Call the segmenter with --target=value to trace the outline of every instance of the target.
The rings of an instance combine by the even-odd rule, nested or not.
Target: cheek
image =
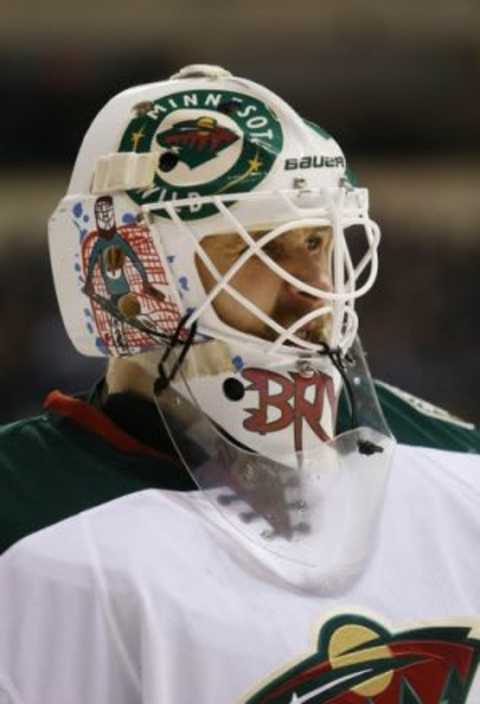
[[[241,293],[264,312],[269,314],[274,308],[282,286],[281,279],[258,259],[251,259],[246,264],[233,278],[231,282],[233,287]]]
[[[215,280],[201,259],[195,254],[195,265],[202,285],[206,293],[208,294],[215,284]]]
[[[218,317],[226,324],[242,332],[261,335],[263,330],[263,324],[258,318],[235,299],[225,292],[221,292],[216,298],[213,303],[213,307]]]
[[[271,315],[274,311],[281,291],[282,284],[279,278],[272,272],[258,259],[250,259],[230,281],[230,285],[267,315]],[[215,298],[212,304],[217,315],[225,323],[241,331],[262,336],[264,332],[264,323],[252,312],[231,296],[228,292],[222,291]],[[197,260],[197,266],[202,284],[208,293],[213,286],[214,281],[202,263]]]

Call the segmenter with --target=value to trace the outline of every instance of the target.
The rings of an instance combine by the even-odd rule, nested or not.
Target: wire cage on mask
[[[356,336],[358,325],[354,302],[371,288],[376,278],[378,266],[377,249],[380,238],[379,227],[368,217],[368,191],[346,187],[315,190],[296,190],[196,197],[143,206],[154,238],[160,241],[172,268],[172,278],[181,281],[183,272],[187,272],[189,281],[195,280],[191,297],[185,291],[183,299],[190,311],[189,324],[198,321],[200,333],[216,338],[260,343],[255,336],[240,331],[220,320],[214,309],[215,299],[224,292],[255,316],[270,330],[273,341],[262,341],[266,352],[290,354],[289,346],[318,353],[322,348],[322,342],[306,339],[298,333],[302,328],[323,316],[330,316],[332,321],[328,344],[344,353],[348,350]],[[330,263],[331,291],[313,285],[288,272],[265,249],[284,235],[300,228],[330,228],[332,232]],[[232,284],[234,277],[253,258],[257,258],[282,281],[318,303],[287,326],[281,325]],[[241,239],[245,247],[223,275],[201,245],[203,236],[235,232]],[[364,253],[355,264],[350,254],[346,233],[353,225],[364,233]],[[215,283],[207,294],[200,282],[194,261],[196,256],[203,264]],[[192,209],[209,208],[210,217],[194,220],[184,216]],[[252,233],[260,230],[261,234],[255,238]]]
[[[366,190],[345,188],[325,190],[284,190],[190,198],[145,205],[133,210],[128,195],[120,193],[111,195],[116,227],[108,234],[84,225],[87,221],[94,223],[95,196],[66,196],[50,221],[50,250],[57,289],[63,291],[59,299],[69,335],[79,351],[89,355],[129,356],[161,346],[173,335],[179,322],[186,316],[186,328],[198,321],[198,341],[206,338],[254,345],[265,354],[295,357],[298,353],[317,354],[324,341],[344,354],[353,342],[358,326],[355,303],[373,284],[377,271],[377,248],[380,237],[378,226],[368,217],[368,194]],[[289,271],[271,256],[271,246],[301,228],[328,228],[333,232],[329,265],[331,286],[328,290],[301,279],[301,273]],[[253,260],[258,261],[268,275],[313,302],[286,319],[276,319],[249,298],[249,290],[239,290],[234,286],[236,273]],[[242,250],[228,268],[220,272],[203,247],[204,238],[233,232],[242,244]],[[261,323],[269,335],[245,332],[218,316],[215,305],[220,294],[224,294]],[[331,321],[328,338],[318,340],[304,334],[307,326],[310,334],[322,317]],[[362,253],[353,261],[349,245],[352,228],[357,242],[362,241]],[[207,291],[199,275],[197,260],[206,268],[214,284]],[[72,261],[71,268],[65,266],[66,261]]]

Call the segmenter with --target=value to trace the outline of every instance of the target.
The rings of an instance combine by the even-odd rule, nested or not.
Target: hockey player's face
[[[300,291],[277,275],[258,256],[251,256],[230,281],[230,285],[283,327],[288,328],[301,317],[324,304],[322,300]],[[283,269],[303,282],[327,292],[331,291],[330,258],[332,235],[330,228],[305,228],[290,230],[264,246],[263,251]],[[226,292],[222,290],[213,301],[214,310],[223,322],[243,332],[271,340],[277,338],[277,333]],[[201,245],[220,273],[224,276],[247,247],[241,236],[235,233],[207,236],[202,240]],[[296,333],[300,337],[315,342],[327,340],[330,324],[330,316],[322,315],[307,324]],[[202,283],[208,294],[216,282],[202,261],[196,256],[196,263]],[[257,240],[266,233],[252,233],[252,237]]]

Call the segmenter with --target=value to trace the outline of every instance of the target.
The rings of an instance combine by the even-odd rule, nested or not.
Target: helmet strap
[[[158,397],[169,385],[175,377],[185,358],[185,357],[193,343],[195,337],[197,326],[195,321],[189,329],[187,338],[182,342],[181,335],[184,329],[184,326],[190,316],[190,312],[181,318],[173,335],[170,339],[158,365],[158,377],[154,383],[154,394]],[[179,344],[183,344],[183,348],[168,373],[165,367],[173,350]]]
[[[347,395],[350,418],[351,429],[354,430],[359,427],[356,402],[355,397],[347,371],[347,365],[352,362],[352,358],[348,354],[344,354],[339,348],[333,349],[326,342],[322,342],[323,350],[322,354],[326,354],[342,378]],[[383,448],[376,444],[368,440],[364,440],[360,439],[357,444],[358,450],[360,454],[369,455],[379,452],[383,452]]]

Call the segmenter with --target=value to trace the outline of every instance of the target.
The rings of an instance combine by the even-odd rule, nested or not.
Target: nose
[[[330,293],[333,289],[330,275],[328,271],[321,270],[316,281],[311,283],[324,292]]]
[[[329,268],[321,262],[314,262],[306,260],[298,262],[293,266],[285,267],[288,272],[300,281],[319,290],[319,297],[322,292],[328,293],[332,292],[333,288]]]

